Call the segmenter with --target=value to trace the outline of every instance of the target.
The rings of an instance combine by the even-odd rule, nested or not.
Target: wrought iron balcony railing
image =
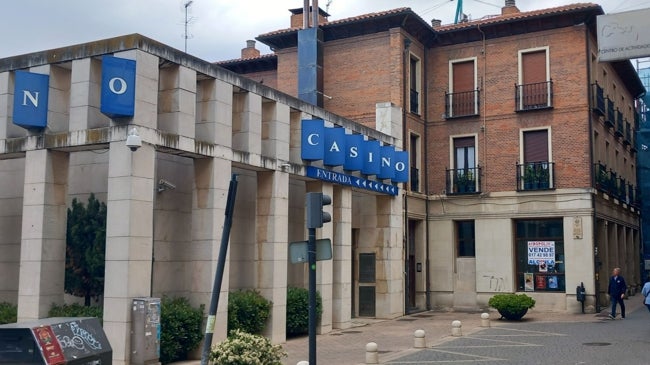
[[[411,166],[410,171],[410,190],[414,192],[418,192],[420,191],[420,187],[419,180],[420,180],[419,173],[419,169]]]
[[[475,90],[463,92],[449,93],[445,93],[445,115],[446,119],[480,115],[479,114],[480,98],[479,89]]]
[[[515,97],[516,105],[515,109],[517,112],[550,108],[553,106],[552,101],[552,79],[551,81],[529,84],[515,85]]]
[[[554,162],[542,161],[540,162],[530,162],[516,165],[517,175],[517,190],[521,191],[542,190],[555,189],[555,183]]]
[[[597,82],[592,85],[592,110],[599,115],[604,116],[606,111],[604,92],[603,88],[599,86]]]
[[[605,124],[608,128],[612,128],[614,127],[616,122],[615,119],[615,113],[616,111],[614,107],[614,101],[608,97],[606,99],[606,112],[605,121],[604,119]]]
[[[410,109],[411,113],[418,114],[419,114],[419,94],[417,90],[411,89],[410,92]]]
[[[447,195],[473,194],[480,193],[480,179],[481,167],[473,167],[475,168],[451,169],[446,169],[446,191]]]

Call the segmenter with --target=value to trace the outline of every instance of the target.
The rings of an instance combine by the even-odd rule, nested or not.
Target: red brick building
[[[525,292],[535,298],[540,309],[579,311],[574,288],[583,283],[587,292],[586,309],[592,312],[607,304],[607,279],[612,268],[621,266],[633,293],[641,282],[639,213],[634,132],[639,126],[635,103],[645,91],[630,61],[598,63],[596,17],[604,13],[600,6],[589,2],[521,13],[513,1],[507,1],[500,14],[452,25],[429,24],[407,7],[334,21],[322,10],[318,19],[322,33],[323,108],[382,131],[382,113],[399,113],[404,150],[410,151],[411,181],[405,194],[403,252],[405,279],[403,285],[406,312],[440,307],[485,308],[488,298],[499,292]],[[260,35],[257,40],[273,48],[273,55],[256,56],[252,41],[242,52],[242,59],[224,62],[220,65],[284,92],[297,95],[297,34],[303,9],[293,9],[291,28]],[[359,289],[359,257],[353,241],[353,313],[360,316],[359,305],[368,302]]]

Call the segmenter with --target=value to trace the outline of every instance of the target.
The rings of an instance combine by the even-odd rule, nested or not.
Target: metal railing
[[[410,190],[414,192],[418,192],[420,191],[420,187],[419,180],[420,180],[419,173],[419,169],[411,166],[410,171]]]
[[[543,190],[555,189],[555,181],[554,162],[542,161],[538,162],[529,162],[522,164],[516,164],[517,178],[517,190],[520,191]]]
[[[449,93],[445,93],[445,118],[454,118],[479,115],[480,98],[479,89],[475,90],[463,92]]]
[[[480,186],[480,181],[481,167],[473,167],[475,168],[446,169],[446,194],[449,195],[474,194],[481,192]]]
[[[598,114],[604,117],[606,108],[605,104],[604,89],[598,85],[597,81],[596,83],[592,84],[592,110]]]
[[[419,114],[419,94],[417,90],[411,89],[410,92],[410,109],[411,113],[418,114]]]
[[[515,91],[516,111],[522,111],[535,110],[547,108],[551,108],[553,106],[552,101],[552,79],[551,81],[529,84],[515,85]]]

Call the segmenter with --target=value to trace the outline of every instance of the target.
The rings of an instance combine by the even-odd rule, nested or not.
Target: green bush
[[[248,333],[238,330],[230,332],[227,339],[211,349],[209,357],[213,362],[213,365],[282,365],[280,360],[287,356],[280,345],[272,345],[269,339],[262,336]]]
[[[6,302],[2,302],[0,305],[0,324],[17,323],[17,306],[13,304]]]
[[[227,332],[229,333],[234,330],[239,330],[253,334],[261,334],[270,315],[272,302],[263,297],[260,293],[254,290],[240,290],[229,293],[228,302],[228,315]]]
[[[48,317],[95,317],[99,319],[101,324],[103,316],[103,308],[99,306],[86,306],[75,303],[69,305],[65,304],[60,306],[55,304],[54,303],[48,313]]]
[[[163,297],[161,301],[161,318],[160,361],[164,364],[187,359],[188,353],[197,347],[200,343],[203,337],[202,324],[204,305],[194,309],[186,298],[171,298]]]
[[[507,294],[497,294],[490,298],[488,302],[488,306],[495,308],[501,314],[502,318],[510,320],[519,320],[527,313],[528,309],[533,308],[535,304],[535,300],[525,294],[517,294],[509,293]]]
[[[309,292],[306,288],[289,287],[287,290],[287,302],[286,325],[286,332],[287,336],[295,336],[308,333],[309,323]],[[316,291],[316,307],[317,321],[320,320],[322,312],[322,299],[319,293]]]

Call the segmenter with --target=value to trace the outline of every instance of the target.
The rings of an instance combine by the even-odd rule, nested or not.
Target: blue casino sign
[[[102,61],[101,104],[100,111],[112,118],[132,117],[134,113],[135,99],[135,76],[136,64],[134,60],[124,59],[111,56],[103,56]],[[24,128],[45,128],[47,124],[49,85],[49,75],[16,70],[15,74],[13,123]]]
[[[398,189],[393,183],[408,182],[408,153],[404,151],[396,151],[393,145],[382,145],[376,140],[367,140],[362,134],[346,134],[344,128],[338,127],[325,127],[323,119],[313,119],[311,120],[302,120],[301,142],[301,159],[309,161],[322,161],[323,165],[331,167],[342,166],[345,171],[357,171],[364,175],[373,175],[380,180],[390,180],[391,184],[384,183],[326,169],[310,166],[306,169],[306,176],[330,182],[391,195],[397,195]]]

